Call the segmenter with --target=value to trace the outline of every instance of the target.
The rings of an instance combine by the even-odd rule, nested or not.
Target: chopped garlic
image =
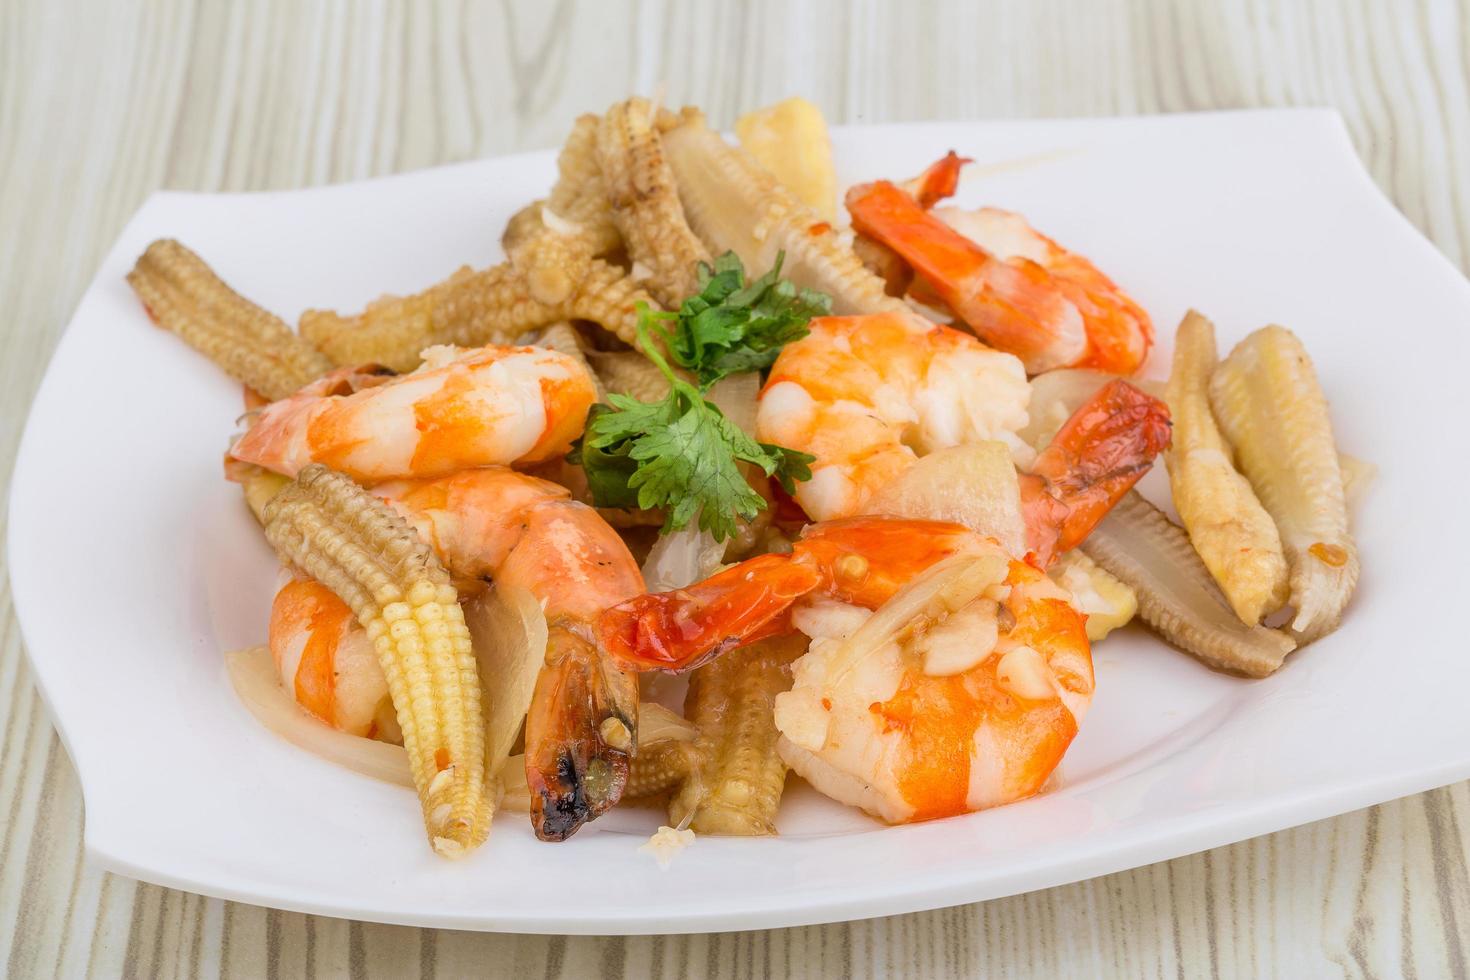
[[[675,855],[694,842],[695,832],[687,829],[679,830],[664,824],[642,845],[638,849],[639,853],[650,853],[657,862],[661,870],[667,871]]]

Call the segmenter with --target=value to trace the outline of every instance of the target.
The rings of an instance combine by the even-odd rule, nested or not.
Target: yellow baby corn
[[[332,368],[331,363],[278,318],[233,292],[197,255],[175,240],[163,239],[151,243],[126,278],[155,321],[184,340],[226,372],[269,400],[281,399]]]
[[[626,245],[630,260],[647,269],[646,287],[666,308],[675,309],[689,296],[698,292],[697,263],[709,261],[710,255],[686,221],[672,173],[664,156],[662,138],[656,125],[654,109],[646,99],[633,98],[613,106],[602,121],[598,134],[598,157],[614,221]]]
[[[669,741],[644,749],[632,760],[628,778],[623,795],[625,801],[645,800],[681,786],[696,768],[699,754],[695,742]]]
[[[313,463],[264,507],[265,533],[283,560],[336,592],[366,629],[388,682],[431,844],[438,854],[457,858],[481,843],[488,832],[490,814],[484,772],[485,736],[475,658],[457,595],[448,573],[427,545],[389,506],[340,474]]]
[[[1210,400],[1221,429],[1233,446],[1239,464],[1277,526],[1290,568],[1290,604],[1297,610],[1291,627],[1303,643],[1335,630],[1360,574],[1357,549],[1349,532],[1343,478],[1326,403],[1310,359],[1299,339],[1283,326],[1267,326],[1246,337],[1217,368],[1211,381]]]
[[[1188,312],[1178,328],[1167,396],[1173,427],[1172,446],[1165,454],[1174,504],[1198,553],[1242,622],[1252,626],[1283,605],[1288,595],[1287,566],[1278,530],[1246,479],[1233,468],[1230,447],[1219,432],[1209,404],[1209,384],[1217,363],[1214,329],[1210,321],[1195,311]]]
[[[791,663],[806,651],[807,639],[799,634],[763,640],[727,654],[692,672],[684,713],[698,728],[698,756],[694,776],[686,781],[670,804],[670,822],[680,826],[693,810],[689,825],[695,832],[743,836],[772,834],[787,768],[775,749],[779,735],[774,722],[774,698],[791,687]]]
[[[378,363],[400,372],[412,370],[421,362],[420,352],[431,345],[446,344],[469,347],[512,342],[521,334],[560,320],[585,319],[599,323],[628,343],[636,342],[636,303],[652,301],[624,272],[599,260],[591,260],[585,277],[563,302],[549,304],[537,301],[524,272],[510,262],[478,271],[463,267],[445,281],[412,296],[380,298],[356,316],[343,316],[329,311],[309,310],[302,314],[300,328],[303,335],[338,364]]]
[[[735,131],[742,148],[821,217],[829,222],[836,219],[836,178],[831,145],[825,121],[819,109],[804,98],[792,97],[741,116],[736,122]]]

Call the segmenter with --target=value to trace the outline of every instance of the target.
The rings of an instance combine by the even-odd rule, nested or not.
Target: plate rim
[[[638,934],[759,929],[852,920],[938,908],[1046,888],[1195,853],[1470,778],[1470,752],[1416,769],[1292,795],[1275,794],[1258,807],[1209,816],[1177,815],[1148,825],[1148,836],[1128,832],[1078,872],[1078,858],[1066,855],[995,877],[972,873],[970,879],[894,888],[891,883],[874,893],[861,892],[820,901],[743,910],[691,909],[672,918],[630,915],[553,920],[540,913],[461,916],[454,913],[407,915],[388,910],[346,908],[262,890],[239,889],[137,863],[100,841],[91,819],[85,819],[83,840],[87,857],[106,869],[142,880],[213,897],[326,916],[431,927],[561,934]],[[1392,203],[1374,181],[1351,144],[1341,116],[1332,109],[1290,108],[1042,120],[934,120],[833,127],[834,132],[849,134],[928,126],[1148,122],[1228,116],[1316,116],[1327,120],[1342,153],[1334,154],[1356,174],[1371,198],[1417,239],[1423,256],[1433,255],[1470,295],[1470,282]],[[75,336],[77,316],[103,281],[94,274],[61,334],[28,411],[13,463],[7,511],[10,529],[24,516],[24,491],[36,469],[35,412]],[[56,711],[32,644],[35,611],[27,613],[34,590],[26,564],[16,564],[19,535],[8,533],[6,562],[19,629],[31,676],[54,729],[75,766],[71,737]],[[124,225],[98,266],[108,266],[134,224],[159,197],[236,197],[307,194],[338,188],[355,188],[500,160],[549,156],[550,150],[536,150],[345,182],[288,190],[215,193],[165,190],[151,193]],[[1026,885],[993,885],[1025,876]],[[86,805],[87,785],[76,766]],[[1147,849],[1152,856],[1140,861],[1136,855]]]

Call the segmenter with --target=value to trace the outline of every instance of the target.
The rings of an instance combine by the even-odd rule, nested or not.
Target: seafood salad
[[[1293,332],[1275,324],[1244,334],[1222,358],[1211,321],[1192,310],[1178,326],[1166,378],[1141,378],[1156,340],[1151,315],[1098,267],[997,202],[974,210],[951,205],[968,161],[957,153],[839,191],[826,124],[814,106],[794,98],[743,116],[728,140],[698,112],[632,98],[574,121],[543,199],[526,203],[504,226],[502,263],[455,270],[411,296],[386,296],[357,311],[307,310],[295,328],[236,293],[183,243],[153,242],[127,278],[150,316],[243,385],[244,412],[223,463],[281,564],[262,645],[226,655],[240,698],[266,726],[305,749],[416,792],[430,848],[453,859],[484,843],[496,815],[528,821],[540,840],[564,841],[614,807],[658,808],[668,821],[647,847],[662,862],[696,834],[774,835],[789,776],[886,824],[930,820],[1002,805],[1042,792],[1084,724],[1098,683],[1091,648],[1134,619],[1207,668],[1259,680],[1341,623],[1360,570],[1347,510],[1372,468],[1339,452],[1313,362]],[[1162,458],[1171,499],[1163,510],[1134,486]]]

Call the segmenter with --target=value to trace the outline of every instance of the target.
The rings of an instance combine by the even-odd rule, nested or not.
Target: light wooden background
[[[1140,113],[1297,104],[1338,106],[1371,173],[1402,210],[1456,263],[1470,264],[1470,8],[1450,2],[1161,2],[817,4],[554,2],[395,5],[388,3],[82,3],[0,0],[0,489],[5,489],[24,413],[55,341],[108,245],[146,194],[159,187],[207,190],[283,188],[345,180],[557,143],[575,114],[666,81],[669,101],[698,103],[724,124],[740,110],[798,91],[820,104],[834,122]],[[740,934],[620,939],[495,936],[388,927],[317,918],[201,898],[98,872],[81,862],[82,801],[74,774],[31,685],[8,589],[0,593],[0,956],[13,976],[51,975],[692,976],[808,975],[1181,976],[1465,976],[1470,950],[1470,783],[1452,787],[1225,848],[1084,883],[974,906],[851,924]]]

